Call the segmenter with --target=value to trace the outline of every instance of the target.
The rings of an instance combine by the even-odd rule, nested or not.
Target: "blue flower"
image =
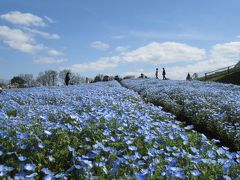
[[[190,130],[194,128],[194,126],[193,125],[189,125],[183,128],[186,130]]]
[[[202,174],[197,170],[190,170],[190,173],[194,176],[200,176]]]
[[[26,164],[24,167],[25,170],[30,171],[35,171],[36,165],[34,164]]]
[[[129,146],[128,149],[134,151],[136,151],[138,148],[135,146]]]
[[[137,180],[145,180],[146,178],[146,174],[136,173],[135,176]]]
[[[20,156],[17,158],[21,161],[25,161],[27,158],[24,156]]]
[[[52,175],[51,176],[55,174],[52,172],[47,168],[42,168],[41,170],[44,174],[48,175]]]
[[[53,135],[51,134],[53,133],[47,130],[45,130],[44,133],[45,135],[49,136]]]

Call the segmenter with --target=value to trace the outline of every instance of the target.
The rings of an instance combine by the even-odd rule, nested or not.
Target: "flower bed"
[[[4,91],[0,96],[0,178],[12,177],[16,179],[25,178],[58,178],[62,179],[69,178],[99,178],[103,179],[110,178],[136,178],[136,179],[173,177],[183,179],[198,177],[203,179],[228,178],[239,178],[240,160],[240,152],[229,152],[227,147],[217,147],[214,140],[208,140],[204,135],[192,130],[192,126],[183,127],[182,123],[174,120],[174,116],[163,111],[159,107],[143,102],[138,94],[121,86],[116,82],[117,81],[65,87],[49,87],[11,90]]]
[[[238,86],[211,82],[189,81],[164,81],[153,79],[135,79],[131,80],[126,80],[122,81],[123,85],[138,92],[149,101],[162,106],[169,111],[177,116],[189,119],[191,123],[206,130],[217,137],[224,141],[236,150],[240,150],[240,87]]]

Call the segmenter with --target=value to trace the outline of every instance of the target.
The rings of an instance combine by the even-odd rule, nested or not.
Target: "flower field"
[[[212,134],[231,145],[236,150],[240,150],[240,87],[238,86],[211,82],[189,81],[164,81],[153,79],[148,79],[144,80],[138,79],[133,80],[126,80],[122,82],[125,86],[138,92],[149,101],[162,106],[169,111],[173,113],[177,116],[182,116],[189,119],[191,123],[205,129]]]
[[[72,179],[117,179],[121,178],[128,179],[164,179],[168,178],[185,179],[236,179],[240,178],[240,151],[231,152],[225,147],[217,147],[217,140],[210,140],[204,135],[195,131],[192,125],[185,126],[180,121],[176,121],[173,115],[150,103],[145,103],[137,93],[123,87],[117,81],[78,85],[65,87],[44,87],[24,89],[6,90],[0,94],[0,179],[11,177],[15,179]],[[123,81],[131,87],[140,87],[137,81]],[[233,106],[236,101],[227,104]],[[230,113],[240,113],[234,111]],[[144,91],[149,94],[152,92]]]

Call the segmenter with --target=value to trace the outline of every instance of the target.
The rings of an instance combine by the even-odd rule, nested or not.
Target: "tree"
[[[52,70],[48,70],[44,72],[40,72],[37,78],[37,82],[42,85],[45,86],[52,86],[57,85],[58,73],[57,71]]]
[[[94,82],[98,82],[102,81],[101,77],[102,76],[98,75],[94,78]]]
[[[132,79],[136,77],[133,75],[128,75],[122,78],[125,79]]]
[[[33,85],[33,80],[34,82],[33,75],[31,74],[20,74],[19,77],[20,77],[24,80],[28,87],[34,86]]]
[[[197,79],[198,78],[198,74],[196,73],[195,72],[192,76],[192,79]]]
[[[103,81],[109,81],[109,79],[110,79],[108,75],[106,75],[103,77]]]
[[[71,73],[70,76],[71,74],[70,83],[72,85],[73,85],[81,83],[85,83],[85,78],[80,75],[81,74],[75,73]]]
[[[25,82],[21,77],[17,76],[13,77],[11,80],[11,84],[15,84],[15,83],[19,85],[21,87],[23,87],[25,83]]]

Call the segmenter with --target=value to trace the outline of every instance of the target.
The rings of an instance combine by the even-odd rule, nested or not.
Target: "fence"
[[[240,66],[232,65],[233,66],[229,66],[219,69],[205,73],[205,75],[204,80],[206,81],[208,79],[212,78],[216,76],[229,74],[235,71],[240,69]]]

